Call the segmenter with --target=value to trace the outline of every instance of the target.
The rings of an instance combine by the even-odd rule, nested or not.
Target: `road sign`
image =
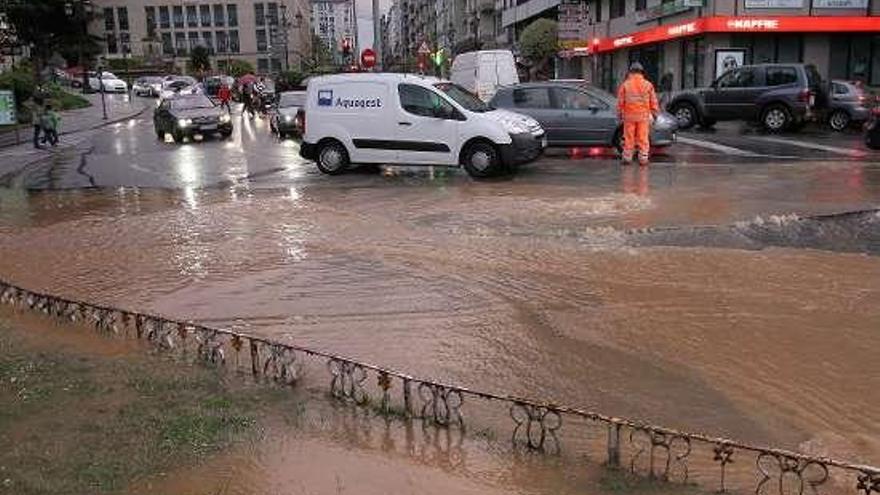
[[[376,62],[376,53],[370,48],[365,48],[361,54],[361,63],[363,67],[368,69],[374,67]]]
[[[0,125],[12,125],[16,123],[16,114],[14,93],[12,91],[4,90],[0,90]]]

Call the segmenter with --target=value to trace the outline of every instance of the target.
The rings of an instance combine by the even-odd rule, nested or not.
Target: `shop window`
[[[880,85],[880,36],[862,35],[854,35],[850,36],[835,36],[831,38],[830,48],[831,52],[829,78],[861,81],[870,85]]]
[[[705,86],[703,76],[705,61],[705,41],[701,38],[694,38],[692,39],[683,40],[682,53],[683,51],[682,64],[682,87],[686,89],[691,88]]]
[[[515,106],[521,108],[551,108],[548,88],[529,88],[527,89],[518,89],[513,91],[513,101]]]
[[[792,67],[769,67],[766,72],[766,86],[780,86],[797,83],[798,78],[796,70]]]

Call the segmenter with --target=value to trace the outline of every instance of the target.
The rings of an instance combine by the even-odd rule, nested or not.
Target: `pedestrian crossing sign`
[[[14,93],[8,90],[0,90],[0,125],[12,125],[16,123],[16,113]]]

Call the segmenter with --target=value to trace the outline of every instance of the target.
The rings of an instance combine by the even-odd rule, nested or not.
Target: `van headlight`
[[[229,114],[223,114],[219,117],[219,120],[221,123],[225,123],[230,122],[231,118]]]
[[[505,130],[507,132],[511,134],[521,134],[529,132],[529,127],[525,123],[518,119],[507,117],[500,117],[498,120],[499,122]]]
[[[191,119],[178,119],[177,123],[179,127],[183,128],[188,126],[191,125],[192,121]]]

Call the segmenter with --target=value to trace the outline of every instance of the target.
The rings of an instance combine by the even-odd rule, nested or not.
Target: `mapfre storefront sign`
[[[753,33],[770,32],[880,32],[880,17],[858,16],[854,17],[834,16],[803,16],[791,17],[758,16],[738,17],[717,16],[702,18],[679,24],[658,27],[618,37],[593,40],[592,52],[603,52],[628,47],[656,43],[678,38],[708,33],[720,33],[743,32]],[[815,0],[819,1],[850,1],[848,0]]]

